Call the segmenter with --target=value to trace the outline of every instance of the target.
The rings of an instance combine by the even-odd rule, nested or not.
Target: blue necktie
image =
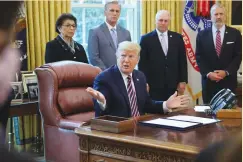
[[[113,28],[111,30],[111,36],[113,40],[115,46],[117,49],[117,35],[116,30],[117,29]]]

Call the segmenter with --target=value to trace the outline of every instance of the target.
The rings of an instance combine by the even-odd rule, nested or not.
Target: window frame
[[[140,6],[137,1],[137,3],[135,4],[122,4],[121,6],[121,10],[125,9],[124,8],[128,9],[132,9],[133,11],[133,18],[130,19],[128,25],[128,26],[126,29],[130,31],[132,41],[134,42],[138,42],[139,37],[140,33],[140,26],[138,25],[139,19],[139,9],[138,7]],[[104,4],[80,4],[82,3],[77,4],[75,3],[71,3],[71,14],[73,8],[104,8]],[[88,44],[88,40],[85,40],[86,36],[89,33],[83,32],[82,33],[83,41],[81,44],[84,46],[85,50]],[[84,17],[82,18],[85,22],[85,11],[84,9],[82,15]],[[82,31],[85,31],[86,27],[84,24],[82,27]],[[105,20],[105,15],[104,17],[104,22]]]

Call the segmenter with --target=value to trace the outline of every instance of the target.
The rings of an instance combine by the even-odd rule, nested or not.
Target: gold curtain
[[[231,24],[232,9],[232,0],[221,0],[219,1],[225,8],[226,10],[225,14],[226,12],[226,25],[230,26]]]
[[[28,70],[33,70],[37,67],[44,64],[44,62],[45,46],[47,42],[56,37],[55,27],[55,23],[57,18],[61,13],[65,13],[70,12],[71,8],[70,5],[70,0],[54,1],[39,0],[37,1],[25,1],[26,10],[27,30],[27,43],[28,65]]]
[[[184,3],[183,1],[179,1],[171,0],[172,1],[164,0],[155,0],[151,1],[142,1],[142,34],[146,34],[146,33],[150,32],[155,29],[155,16],[158,11],[164,9],[169,11],[171,15],[171,20],[170,24],[169,29],[176,32],[181,33],[182,29],[183,11],[183,7]]]

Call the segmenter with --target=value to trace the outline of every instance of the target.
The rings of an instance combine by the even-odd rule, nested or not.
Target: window
[[[105,19],[104,14],[104,8],[105,0],[73,0],[72,3],[72,13],[77,19],[77,29],[75,34],[74,39],[75,40],[84,46],[86,50],[87,46],[89,30],[103,23],[104,23]],[[138,24],[139,20],[138,21],[139,15],[139,5],[137,1],[135,0],[119,0],[119,1],[122,6],[121,13],[118,24],[130,31],[132,40],[133,41],[138,43],[140,31],[140,25]]]

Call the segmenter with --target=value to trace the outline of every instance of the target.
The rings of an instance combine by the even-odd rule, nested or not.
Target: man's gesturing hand
[[[96,90],[92,89],[94,88],[88,87],[86,90],[92,97],[96,99],[103,104],[104,104],[105,100],[105,99],[104,95],[100,92]]]
[[[166,105],[168,109],[181,108],[185,108],[189,106],[190,100],[189,96],[187,95],[185,95],[177,96],[177,91],[171,96],[170,97],[166,102]]]

